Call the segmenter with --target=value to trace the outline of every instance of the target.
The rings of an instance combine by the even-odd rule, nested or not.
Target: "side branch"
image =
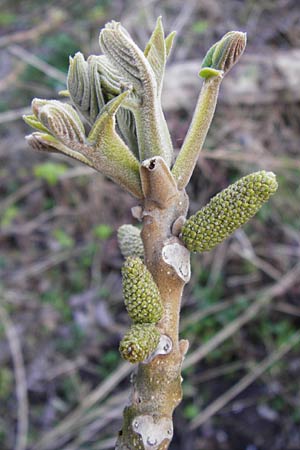
[[[173,167],[172,173],[177,181],[178,190],[184,189],[189,182],[208,131],[214,114],[221,82],[223,78],[222,72],[216,76],[209,78],[204,81],[196,107],[193,119],[182,147]]]

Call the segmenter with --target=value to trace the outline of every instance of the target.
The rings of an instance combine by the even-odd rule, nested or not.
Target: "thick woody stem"
[[[116,449],[121,450],[164,450],[168,448],[173,434],[172,415],[175,408],[180,402],[182,397],[181,380],[181,367],[183,358],[187,348],[187,341],[179,341],[178,334],[179,315],[182,293],[185,284],[189,279],[190,272],[189,253],[176,236],[172,235],[172,225],[181,216],[187,215],[188,201],[185,191],[179,191],[171,174],[163,159],[159,157],[155,157],[143,162],[141,169],[142,185],[145,197],[143,208],[143,225],[142,236],[145,252],[145,263],[152,274],[160,292],[164,307],[164,316],[157,325],[163,336],[168,336],[172,343],[172,349],[168,354],[155,356],[150,362],[140,364],[133,379],[133,390],[131,400],[131,405],[125,408],[123,428],[119,436]]]

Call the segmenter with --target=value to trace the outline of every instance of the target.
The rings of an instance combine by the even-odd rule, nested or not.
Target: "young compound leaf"
[[[29,144],[35,149],[43,151],[59,152],[78,160],[96,169],[111,178],[138,198],[143,197],[140,180],[138,161],[115,131],[115,115],[123,100],[129,93],[125,92],[109,102],[103,109],[86,139],[83,125],[78,115],[72,106],[55,100],[51,101],[36,99],[31,103],[35,119],[40,122],[43,130],[47,132],[36,132],[27,137]],[[37,127],[36,121],[30,117],[29,121]]]
[[[143,53],[133,41],[125,29],[118,23],[113,21],[105,25],[107,26],[101,31],[99,39],[100,46],[103,52],[111,61],[127,81],[132,83],[134,92],[135,90],[139,96],[143,96],[149,95],[152,97],[157,88],[154,75],[150,65]]]
[[[151,156],[162,156],[170,167],[172,161],[173,153],[172,143],[162,110],[158,95],[158,90],[157,81],[153,70],[148,60],[142,52],[133,41],[125,29],[119,23],[112,21],[101,31],[99,40],[100,46],[103,52],[117,69],[125,81],[125,88],[131,89],[131,96],[127,98],[123,106],[128,107],[134,113],[137,132],[137,136],[139,149],[139,158],[141,162]],[[132,98],[137,100],[134,102],[128,102]]]
[[[92,162],[85,153],[86,143],[85,133],[83,125],[78,115],[72,106],[55,100],[34,99],[32,102],[32,109],[34,114],[29,116],[24,116],[24,120],[33,127],[40,130],[40,132],[35,132],[28,136],[26,138],[31,147],[40,151],[56,152],[64,154],[80,161],[90,166],[93,166]]]
[[[121,77],[109,61],[107,57],[103,55],[97,56],[92,55],[85,61],[82,54],[79,52],[75,54],[74,58],[70,58],[70,65],[67,80],[68,90],[74,104],[92,126],[100,112],[107,102],[121,93]]]
[[[85,143],[85,131],[82,123],[78,115],[72,106],[52,99],[45,104],[42,103],[39,107],[39,99],[35,99],[33,102],[33,110],[37,110],[37,117],[44,127],[56,138],[68,146],[78,148]]]

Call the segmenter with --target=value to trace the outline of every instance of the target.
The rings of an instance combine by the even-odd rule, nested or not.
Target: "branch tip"
[[[225,75],[240,58],[245,49],[247,40],[246,33],[239,31],[231,31],[227,33],[216,43],[209,49],[203,61],[199,75],[204,78],[208,78],[217,75],[219,71],[223,71]]]

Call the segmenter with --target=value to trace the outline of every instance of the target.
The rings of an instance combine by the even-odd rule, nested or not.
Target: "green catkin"
[[[159,342],[160,337],[160,333],[154,324],[136,324],[131,326],[131,327],[124,336],[120,343],[119,350],[122,357],[126,360],[133,364],[146,360],[150,355],[157,347]]]
[[[126,308],[130,317],[134,323],[138,324],[147,323],[156,323],[161,319],[163,312],[163,308],[158,288],[151,274],[140,258],[136,257],[128,257],[125,262],[122,268],[123,286],[123,292]]]
[[[129,256],[136,256],[142,258],[144,257],[144,249],[143,244],[140,233],[140,229],[130,224],[123,224],[118,230],[118,241],[120,250],[122,254],[125,258]]]
[[[212,249],[245,223],[258,212],[261,207],[270,197],[276,191],[278,186],[275,175],[272,172],[260,171],[248,175],[242,178],[215,196],[211,200],[206,206],[188,219],[183,226],[181,237],[184,243],[189,250],[193,252],[204,252]]]

